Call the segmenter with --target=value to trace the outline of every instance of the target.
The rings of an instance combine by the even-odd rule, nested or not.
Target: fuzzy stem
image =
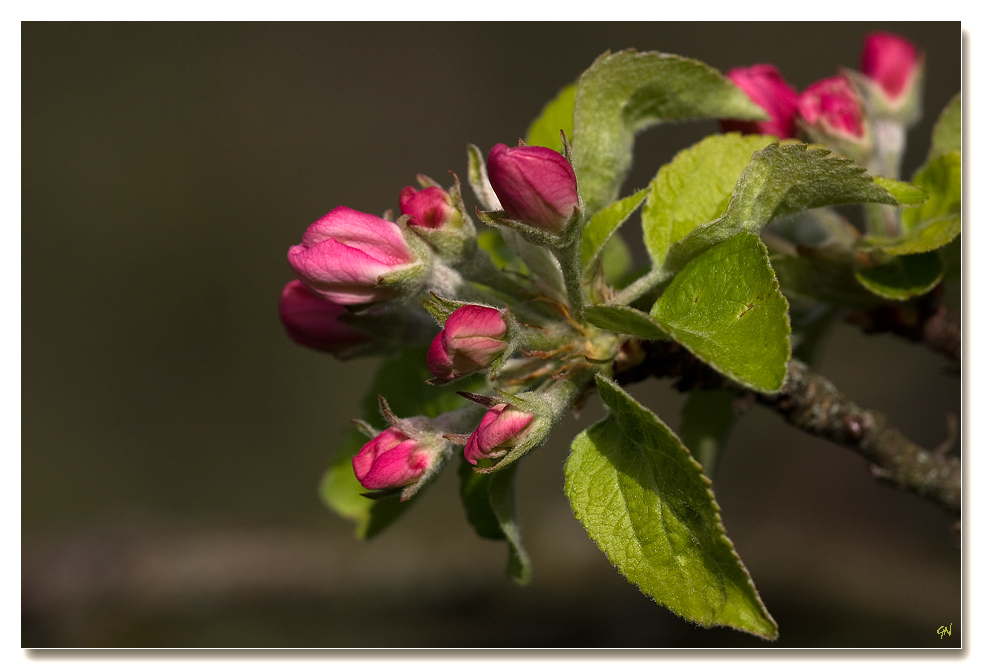
[[[574,242],[563,247],[555,248],[553,252],[560,264],[571,311],[571,315],[577,322],[582,322],[582,315],[584,303],[581,272],[582,273],[579,244]]]

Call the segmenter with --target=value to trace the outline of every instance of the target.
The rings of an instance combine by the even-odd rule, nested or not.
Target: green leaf
[[[514,580],[523,586],[531,581],[531,562],[521,543],[520,538],[515,490],[515,476],[517,472],[517,463],[487,475],[491,478],[488,488],[488,492],[490,505],[508,542],[509,556],[505,572]]]
[[[680,270],[692,258],[725,239],[745,231],[758,232],[771,220],[813,208],[843,204],[872,203],[898,205],[897,200],[885,189],[876,183],[862,167],[849,160],[835,156],[828,149],[796,143],[780,144],[775,143],[755,153],[749,164],[741,174],[725,212],[719,218],[696,228],[684,238],[671,246],[665,260],[665,269],[669,275]]]
[[[590,267],[595,264],[609,239],[637,208],[648,194],[648,189],[638,191],[627,198],[621,199],[595,214],[587,223],[583,231],[581,241],[581,259],[583,267],[588,272]]]
[[[484,382],[476,378],[464,387],[431,386],[424,383],[432,375],[426,366],[426,348],[407,348],[396,358],[386,361],[380,366],[373,383],[363,402],[363,420],[380,429],[388,427],[378,410],[378,395],[384,396],[395,414],[401,417],[420,415],[434,417],[465,405],[466,401],[455,391],[476,389]],[[369,499],[362,496],[367,491],[355,478],[351,459],[366,442],[367,438],[355,429],[350,429],[346,434],[321,483],[320,492],[322,500],[338,514],[355,522],[357,536],[366,539],[375,536],[408,509],[416,497],[402,503],[397,496]]]
[[[932,136],[932,143],[928,158],[928,162],[940,156],[956,151],[961,151],[961,92],[955,95],[942,112],[933,129]]]
[[[788,303],[780,291],[765,248],[757,236],[749,233],[741,233],[711,248],[688,264],[675,278],[651,309],[652,318],[677,341],[720,372],[757,391],[776,392],[782,387],[790,356]]]
[[[583,317],[591,324],[617,333],[626,334],[645,340],[662,340],[667,339],[666,333],[654,322],[648,314],[628,306],[612,304],[586,306]]]
[[[700,464],[707,476],[712,476],[721,450],[730,433],[736,417],[733,409],[734,393],[727,390],[706,390],[694,389],[689,391],[681,413],[680,435],[684,444]]]
[[[618,289],[623,288],[633,277],[632,267],[633,261],[629,246],[620,233],[615,231],[604,245],[601,255],[601,264],[607,284]]]
[[[776,254],[769,258],[779,282],[782,293],[792,300],[806,301],[819,304],[828,303],[855,308],[868,308],[878,301],[856,280],[854,256],[849,252],[834,246],[819,247],[799,246],[797,255]]]
[[[716,118],[763,119],[767,116],[737,87],[718,71],[699,61],[668,54],[628,50],[600,56],[581,76],[577,83],[573,117],[576,136],[573,144],[578,185],[588,215],[595,213],[615,200],[631,164],[634,136],[640,130],[660,122]]]
[[[458,473],[460,481],[460,492],[467,519],[477,534],[481,537],[494,540],[504,540],[505,536],[490,503],[488,492],[490,483],[493,475],[476,472],[471,464],[461,457]]]
[[[572,143],[573,139],[573,111],[576,92],[576,84],[571,84],[566,86],[545,106],[540,114],[532,123],[526,132],[525,143],[530,145],[547,147],[562,154],[563,151],[560,130],[564,131],[568,140]]]
[[[492,473],[477,473],[469,463],[462,459],[459,471],[461,484],[460,491],[468,520],[479,536],[490,539],[507,541],[509,556],[505,572],[519,584],[525,585],[531,581],[531,563],[520,540],[514,480],[517,472],[517,464]]]
[[[961,233],[961,154],[957,151],[936,157],[916,174],[913,181],[929,193],[931,197],[922,206],[903,211],[903,226],[909,231],[900,244],[882,247],[884,251],[893,255],[902,255],[925,252],[943,247]]]
[[[937,156],[915,174],[912,182],[928,196],[925,203],[902,211],[902,234],[897,237],[868,236],[859,242],[859,247],[879,249],[891,255],[905,255],[929,252],[946,245],[959,235],[961,230],[961,155],[957,151]]]
[[[734,133],[710,136],[691,147],[678,153],[671,162],[661,167],[650,185],[651,194],[644,206],[641,217],[645,243],[655,267],[661,266],[671,245],[681,240],[696,227],[718,218],[725,211],[738,179],[756,151],[764,148],[775,141],[773,137],[757,135],[744,136]]]
[[[777,626],[762,603],[750,577],[726,535],[709,481],[675,434],[654,415],[607,378],[597,376],[597,388],[612,414],[575,437],[565,466],[566,492],[576,517],[619,572],[657,602],[682,617],[703,626],[727,626],[772,640],[777,637]]]
[[[876,295],[893,300],[906,300],[929,292],[940,282],[944,274],[944,263],[939,251],[933,251],[928,253],[898,256],[891,258],[885,263],[857,269],[856,278],[863,286]]]
[[[488,254],[491,259],[499,268],[519,274],[529,274],[528,268],[518,255],[505,241],[499,229],[488,229],[480,232],[477,238],[478,246]]]
[[[928,193],[921,188],[909,183],[886,178],[879,176],[875,176],[874,182],[889,192],[897,201],[900,205],[907,206],[922,204],[928,197]]]

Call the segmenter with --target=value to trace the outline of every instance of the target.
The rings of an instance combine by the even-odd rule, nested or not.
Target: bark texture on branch
[[[742,392],[780,414],[791,424],[805,432],[835,442],[860,454],[869,462],[874,476],[899,488],[911,491],[959,515],[961,507],[961,467],[959,458],[923,448],[912,442],[890,424],[883,413],[862,408],[842,394],[832,383],[797,360],[791,360],[786,381],[781,391],[775,394],[752,393],[721,375],[674,342],[643,342],[644,360],[629,369],[615,370],[615,379],[622,384],[639,381],[650,376],[676,378],[676,386],[681,392],[694,388],[727,388]]]

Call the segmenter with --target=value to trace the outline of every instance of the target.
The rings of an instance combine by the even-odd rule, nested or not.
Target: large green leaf
[[[755,234],[741,233],[713,247],[693,260],[679,273],[654,305],[651,312],[653,319],[675,339],[697,356],[722,373],[755,390],[775,393],[782,387],[790,355],[790,327],[787,301],[779,290],[775,275],[768,261],[767,250]]]
[[[876,183],[862,167],[851,161],[835,156],[828,149],[796,143],[782,144],[775,143],[755,153],[741,174],[725,211],[719,218],[698,227],[681,240],[671,245],[665,259],[665,270],[668,275],[678,271],[695,256],[727,238],[744,231],[757,232],[772,220],[814,208],[842,204],[873,203],[898,205],[897,200],[884,188]]]
[[[463,387],[431,386],[424,382],[432,376],[426,365],[426,349],[410,348],[403,350],[399,357],[386,361],[380,366],[373,383],[363,402],[363,420],[379,429],[388,427],[378,410],[378,395],[385,397],[394,413],[402,418],[420,415],[434,417],[462,406],[467,402],[455,391],[476,389],[481,380],[476,379]],[[323,501],[338,514],[356,522],[356,535],[366,539],[376,535],[407,510],[416,497],[401,503],[397,495],[371,499],[361,496],[367,491],[355,478],[351,459],[368,439],[353,427],[346,434],[321,482],[320,493]]]
[[[856,278],[863,286],[876,295],[893,300],[906,300],[926,293],[933,289],[943,278],[945,266],[939,251],[932,251],[927,253],[895,256],[884,263],[856,269]]]
[[[711,135],[693,146],[678,153],[671,162],[661,167],[650,185],[650,194],[642,211],[642,224],[644,239],[655,268],[661,266],[671,244],[678,242],[695,228],[719,217],[725,211],[738,179],[755,152],[773,143],[774,137],[758,135],[744,136],[734,133],[723,135]]]
[[[547,147],[561,153],[563,152],[560,130],[564,131],[568,141],[573,142],[573,112],[576,90],[576,84],[571,84],[564,87],[553,100],[546,104],[539,116],[533,121],[526,133],[525,142],[530,145]]]
[[[772,640],[777,637],[777,625],[768,613],[724,529],[710,483],[677,436],[654,415],[607,378],[598,375],[597,388],[612,414],[575,437],[565,466],[566,492],[576,517],[619,572],[651,598],[683,618],[704,626],[727,626]]]
[[[589,268],[596,263],[609,239],[637,208],[648,194],[649,190],[643,189],[623,199],[617,201],[592,216],[585,226],[581,237],[581,261],[584,268]]]
[[[955,95],[942,112],[933,129],[932,136],[932,144],[928,157],[929,161],[953,151],[961,151],[961,92]]]
[[[531,563],[520,541],[514,481],[518,463],[493,473],[479,473],[462,458],[459,473],[461,482],[460,491],[468,520],[479,536],[490,539],[507,541],[509,555],[505,573],[521,584],[527,584],[531,579]]]
[[[595,213],[615,200],[631,164],[634,135],[641,130],[658,122],[718,118],[765,119],[766,115],[737,87],[718,71],[699,61],[668,54],[629,50],[600,56],[577,81],[574,114],[575,139],[573,146],[578,185],[588,215]]]

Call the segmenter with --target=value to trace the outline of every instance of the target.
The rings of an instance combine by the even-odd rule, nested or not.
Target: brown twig
[[[842,394],[832,383],[797,360],[792,359],[784,387],[776,394],[753,393],[756,402],[779,413],[786,421],[805,432],[834,442],[855,451],[866,459],[874,476],[901,489],[910,490],[952,512],[961,513],[961,470],[959,458],[919,447],[889,424],[883,413],[861,408]],[[695,387],[746,390],[721,375],[674,342],[644,342],[645,357],[642,362],[626,369],[615,369],[615,379],[623,385],[651,376],[677,378],[676,386],[681,392]]]

